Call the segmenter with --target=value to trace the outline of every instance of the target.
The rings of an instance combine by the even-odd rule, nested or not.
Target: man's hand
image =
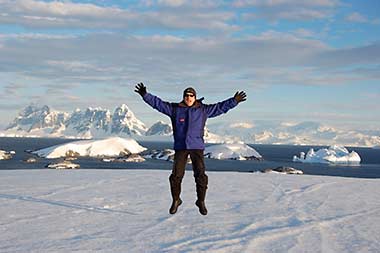
[[[147,93],[146,85],[145,87],[143,83],[138,83],[135,87],[135,92],[139,93],[142,97],[143,96]]]
[[[239,91],[235,93],[234,98],[238,103],[242,102],[246,100],[246,93],[243,91],[239,92]]]

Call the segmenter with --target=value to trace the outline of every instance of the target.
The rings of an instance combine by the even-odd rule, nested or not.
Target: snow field
[[[2,171],[0,186],[0,227],[2,234],[0,238],[0,252],[66,252],[70,251],[133,252],[333,252],[378,252],[380,248],[380,209],[378,180],[329,177],[227,172],[209,172],[209,187],[206,203],[210,213],[206,216],[200,215],[194,203],[196,199],[195,186],[191,171],[186,171],[181,198],[184,202],[176,215],[167,214],[171,201],[168,179],[170,171],[141,170],[81,170],[71,171],[37,170],[29,171],[20,170],[16,171]]]

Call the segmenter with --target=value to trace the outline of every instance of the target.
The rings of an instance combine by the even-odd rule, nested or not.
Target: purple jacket
[[[203,136],[204,136],[204,129],[207,118],[215,117],[222,114],[235,107],[238,103],[233,97],[221,102],[214,104],[204,104],[199,100],[196,101],[193,106],[189,107],[183,102],[179,103],[171,103],[163,101],[160,98],[149,93],[147,93],[143,96],[143,100],[155,109],[171,118],[173,128],[174,144],[174,150],[193,149],[199,149],[203,150],[205,148]]]

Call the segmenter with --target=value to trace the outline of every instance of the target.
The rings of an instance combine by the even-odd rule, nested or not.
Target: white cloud
[[[178,8],[179,7],[183,7],[200,9],[205,8],[214,8],[219,7],[225,5],[225,2],[222,0],[158,0],[156,1],[150,1],[148,2],[148,6],[155,4],[159,6],[170,7]]]
[[[228,23],[234,17],[233,13],[215,9],[202,11],[193,11],[191,7],[180,11],[168,9],[159,10],[137,11],[115,7],[105,7],[92,4],[76,3],[68,1],[62,2],[47,2],[31,0],[22,0],[18,1],[6,0],[0,0],[0,21],[4,24],[15,24],[30,28],[60,28],[83,29],[124,29],[135,30],[144,28],[169,29],[192,29],[225,32],[235,31],[238,27]]]
[[[233,2],[234,5],[239,7],[256,6],[271,6],[269,7],[277,6],[290,5],[296,6],[325,7],[334,7],[340,4],[340,0],[304,0],[302,1],[296,0],[247,0],[237,0]]]
[[[353,12],[345,17],[345,20],[349,21],[347,22],[360,23],[365,23],[369,24],[378,25],[380,24],[380,19],[378,18],[376,18],[372,20],[369,18],[357,12]]]
[[[16,1],[8,0],[3,0],[0,2],[3,6],[3,9],[11,11],[11,13],[34,13],[38,15],[66,16],[73,16],[77,15],[82,16],[93,16],[102,17],[109,14],[114,14],[123,12],[120,9],[112,7],[101,7],[93,4],[79,3],[75,3],[68,1],[63,2],[55,1],[49,2],[30,0],[20,0]]]
[[[350,21],[350,22],[367,23],[368,21],[368,19],[359,13],[358,12],[354,12],[354,13],[349,14],[351,15],[346,16],[346,20]]]
[[[313,38],[317,37],[317,34],[313,31],[306,29],[300,28],[298,29],[293,31],[293,34],[296,36],[304,38]]]
[[[184,5],[187,2],[184,0],[158,0],[158,3],[161,4],[171,6],[177,7],[178,6]]]
[[[234,6],[239,8],[252,7],[256,7],[256,12],[252,13],[247,13],[242,16],[246,19],[252,19],[263,18],[271,21],[288,20],[303,20],[324,19],[332,16],[335,7],[337,7],[340,3],[339,1],[331,0],[323,0],[315,1],[309,0],[305,1],[291,0],[273,0],[269,1],[265,0],[238,0],[232,3]]]
[[[254,87],[285,84],[306,85],[342,85],[363,80],[380,80],[378,68],[380,56],[380,44],[373,44],[368,46],[348,49],[332,49],[320,41],[299,36],[294,33],[285,33],[270,31],[256,36],[241,38],[186,38],[174,36],[123,36],[111,33],[67,37],[56,35],[51,37],[38,34],[0,36],[3,46],[0,59],[0,68],[4,71],[11,72],[26,78],[35,77],[57,85],[63,85],[76,83],[86,85],[114,85],[118,86],[148,80],[156,87],[162,86],[168,91],[179,84],[203,84],[207,81],[204,91],[216,92],[215,87],[233,88],[239,85]],[[358,68],[356,64],[365,64],[365,67]]]

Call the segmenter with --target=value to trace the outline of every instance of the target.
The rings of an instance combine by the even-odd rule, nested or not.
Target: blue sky
[[[48,105],[53,109],[71,112],[75,109],[97,106],[112,109],[125,102],[147,126],[166,117],[148,108],[132,89],[137,82],[145,82],[149,91],[169,101],[179,101],[184,87],[193,86],[207,103],[214,103],[231,96],[238,90],[245,90],[249,100],[230,113],[212,121],[247,122],[262,120],[294,122],[315,121],[331,125],[365,129],[380,129],[380,1],[306,0],[237,0],[233,1],[211,0],[184,1],[180,0],[114,1],[74,1],[0,0],[0,125],[5,126],[16,116],[20,109],[30,104]]]

